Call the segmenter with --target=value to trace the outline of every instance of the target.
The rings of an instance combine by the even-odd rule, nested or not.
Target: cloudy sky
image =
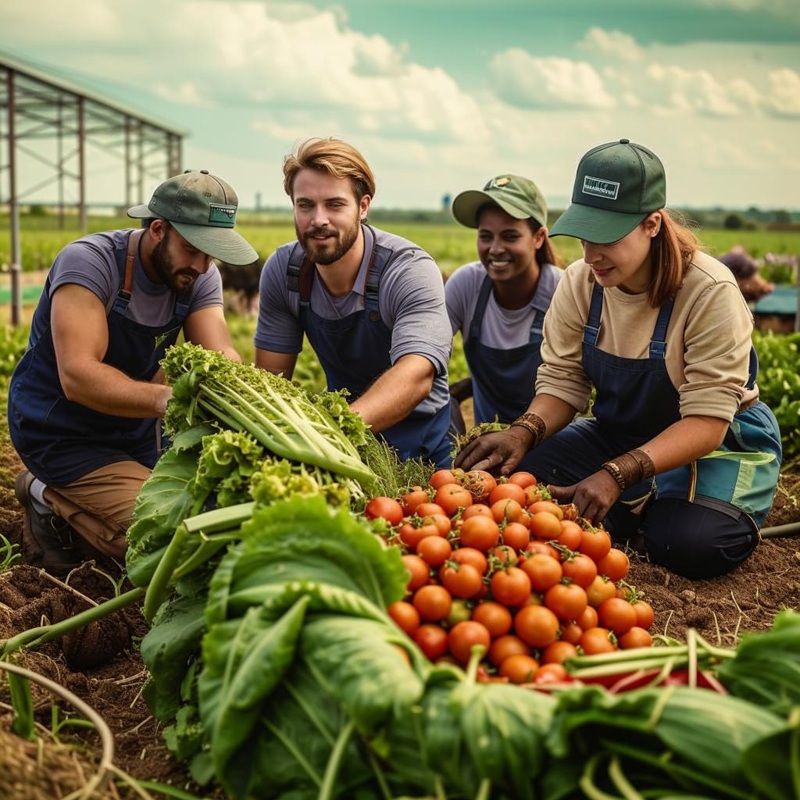
[[[183,166],[209,169],[233,183],[244,206],[289,204],[281,188],[281,161],[297,142],[312,136],[337,136],[352,142],[366,155],[377,175],[376,208],[438,208],[444,195],[480,186],[492,175],[511,171],[534,179],[555,208],[568,199],[578,158],[593,145],[625,136],[652,148],[667,165],[669,205],[800,209],[800,19],[796,0],[671,0],[661,3],[638,0],[287,0],[27,0],[3,5],[0,15],[0,51],[187,131]]]

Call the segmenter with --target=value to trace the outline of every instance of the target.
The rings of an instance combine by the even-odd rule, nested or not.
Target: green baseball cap
[[[126,212],[129,217],[143,219],[154,217],[167,220],[184,239],[200,251],[217,260],[235,265],[249,265],[260,258],[249,243],[238,233],[233,230],[238,206],[237,194],[228,183],[204,170],[195,171],[187,170],[182,174],[168,179],[156,188],[148,204],[132,207]]]
[[[547,205],[544,197],[534,182],[526,178],[510,174],[503,174],[489,180],[481,190],[468,190],[458,194],[452,204],[452,214],[459,223],[469,228],[478,228],[478,210],[489,202],[495,204],[511,216],[517,219],[533,218],[541,225],[547,225]]]
[[[657,156],[646,147],[633,143],[627,138],[614,142],[605,143],[590,150],[580,159],[570,205],[557,220],[550,231],[550,236],[565,235],[598,244],[608,244],[625,237],[650,213],[666,207],[666,180],[663,165]]]

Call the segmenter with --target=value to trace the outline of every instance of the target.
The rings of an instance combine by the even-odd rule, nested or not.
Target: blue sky
[[[372,0],[251,2],[234,0],[26,0],[0,9],[0,50],[185,130],[184,167],[209,169],[233,183],[243,205],[289,205],[281,186],[281,161],[297,142],[312,136],[339,136],[364,152],[377,175],[376,207],[437,208],[444,195],[481,186],[490,176],[511,171],[534,179],[554,207],[561,207],[569,196],[578,158],[594,144],[626,137],[651,147],[666,163],[669,205],[780,208],[800,208],[800,19],[796,0],[548,0]],[[104,184],[98,167],[96,200],[119,202],[122,188]]]

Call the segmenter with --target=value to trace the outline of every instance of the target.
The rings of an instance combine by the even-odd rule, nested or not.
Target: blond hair
[[[341,140],[330,137],[308,139],[297,147],[295,151],[284,158],[283,168],[284,180],[284,190],[288,196],[293,197],[293,186],[296,176],[300,170],[309,169],[327,173],[337,179],[350,178],[358,202],[365,194],[374,199],[376,189],[374,175],[362,154],[349,144]]]

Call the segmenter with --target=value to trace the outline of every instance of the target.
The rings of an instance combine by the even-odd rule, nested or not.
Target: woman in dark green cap
[[[650,560],[688,578],[705,578],[724,574],[743,561],[756,546],[777,485],[781,456],[780,432],[773,413],[758,399],[757,362],[751,340],[753,318],[728,268],[701,251],[696,236],[666,212],[666,181],[662,163],[649,149],[624,139],[595,147],[581,158],[570,205],[553,227],[552,234],[580,238],[584,257],[569,266],[555,293],[544,327],[543,362],[537,377],[536,394],[527,411],[502,432],[484,435],[467,446],[456,458],[456,466],[510,473],[525,455],[525,463],[560,502],[574,502],[580,515],[594,524],[604,523],[615,539],[628,539],[640,531]],[[592,387],[597,392],[590,416],[575,417],[587,410]]]
[[[453,201],[452,212],[456,220],[464,226],[477,229],[477,252],[480,260],[463,265],[450,276],[445,287],[447,308],[454,334],[461,330],[470,377],[456,385],[450,389],[457,402],[472,393],[475,423],[499,421],[509,423],[525,411],[533,396],[536,372],[540,363],[543,320],[563,271],[557,265],[559,260],[548,237],[546,200],[533,181],[516,175],[504,174],[490,179],[482,189],[460,192]],[[453,402],[453,427],[459,433],[465,432],[459,403]]]

